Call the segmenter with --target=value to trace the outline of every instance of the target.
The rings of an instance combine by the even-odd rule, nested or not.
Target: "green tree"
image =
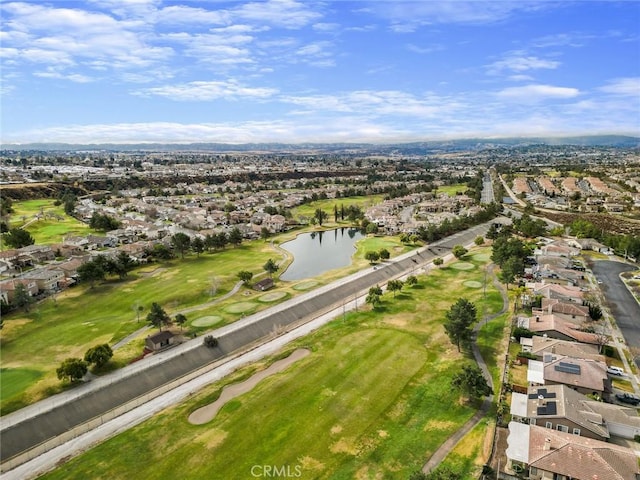
[[[67,379],[71,382],[79,380],[86,374],[88,370],[88,366],[86,362],[81,359],[77,358],[68,358],[63,361],[60,367],[56,369],[57,377],[61,380]]]
[[[237,276],[244,284],[248,284],[251,281],[253,277],[253,273],[249,271],[243,270],[239,272],[238,272]]]
[[[170,322],[170,317],[158,303],[154,302],[153,301],[150,311],[147,315],[147,321],[155,327],[158,327],[161,331],[163,325],[168,325]]]
[[[90,364],[94,364],[98,368],[99,368],[106,364],[113,357],[113,353],[112,349],[107,343],[95,346],[88,349],[84,356],[84,361]]]
[[[191,242],[191,248],[199,258],[200,254],[204,252],[205,248],[205,244],[202,238],[198,236],[196,236]]]
[[[442,258],[438,257],[437,257],[433,259],[433,264],[439,267],[442,265],[443,265],[444,261]]]
[[[460,259],[464,257],[468,252],[466,248],[461,245],[455,245],[452,250],[453,255],[458,259]]]
[[[114,230],[120,227],[120,222],[114,218],[109,216],[105,214],[101,214],[97,212],[94,212],[90,220],[89,225],[92,229],[103,231],[107,231]]]
[[[96,260],[92,261],[86,262],[78,267],[77,271],[79,278],[80,282],[89,282],[91,288],[94,288],[96,282],[99,281],[104,280],[106,273],[104,269]]]
[[[339,218],[339,213],[338,209],[337,204],[334,204],[334,222],[337,223]]]
[[[588,302],[587,304],[589,311],[589,316],[590,316],[592,320],[596,321],[602,318],[603,314],[601,307],[599,305]]]
[[[260,234],[260,235],[263,240],[267,240],[270,236],[270,232],[268,228],[263,226],[261,229]]]
[[[271,258],[263,265],[263,269],[268,273],[270,277],[272,277],[274,273],[278,271],[279,267]]]
[[[382,288],[379,286],[377,285],[370,288],[368,293],[377,295],[381,296],[383,293]]]
[[[405,282],[408,286],[412,286],[417,284],[418,282],[418,280],[416,276],[415,275],[412,275],[408,276]]]
[[[374,235],[378,233],[379,232],[379,228],[377,224],[372,222],[371,222],[367,224],[365,230],[367,234],[371,234]]]
[[[187,318],[184,314],[180,313],[178,313],[175,317],[175,322],[179,325],[181,330],[183,329],[183,325],[187,322]]]
[[[451,385],[454,389],[458,390],[472,398],[480,398],[483,396],[491,395],[493,392],[482,372],[477,365],[467,364],[463,365],[462,369],[452,377]]]
[[[480,236],[477,236],[474,241],[475,245],[480,246],[484,244],[484,237]]]
[[[20,282],[15,285],[14,292],[13,301],[13,305],[18,308],[23,308],[25,312],[29,312],[30,306],[33,300],[26,286],[21,282]]]
[[[510,284],[514,282],[516,278],[524,274],[524,266],[523,259],[518,257],[512,256],[507,259],[503,264],[499,275],[502,282],[506,284],[506,288],[508,289]]]
[[[375,309],[381,302],[381,296],[375,292],[370,291],[367,295],[365,299],[366,303],[371,305]]]
[[[390,257],[390,252],[385,248],[383,248],[378,251],[378,252],[380,259],[384,260],[388,260]]]
[[[189,250],[191,242],[190,238],[186,233],[178,232],[172,236],[171,241],[172,246],[180,253],[182,260],[185,256],[185,253]]]
[[[314,217],[319,225],[322,226],[323,222],[327,219],[328,215],[328,214],[321,209],[316,209],[314,213]]]
[[[396,295],[396,291],[397,292],[402,290],[404,284],[401,280],[397,279],[392,279],[394,280],[389,280],[387,284],[387,289],[393,293],[394,299]]]
[[[472,334],[472,325],[475,323],[477,314],[476,306],[471,302],[463,298],[459,298],[450,308],[445,315],[446,319],[444,325],[445,330],[450,339],[457,347],[458,351],[461,351],[461,345],[466,345],[470,341]]]
[[[4,234],[4,241],[8,246],[16,249],[35,244],[35,240],[29,232],[21,228],[13,228],[9,230],[9,232]]]
[[[228,241],[235,247],[239,246],[242,242],[242,234],[238,227],[234,227],[230,232],[228,236]]]
[[[379,259],[379,253],[375,251],[367,251],[364,256],[367,261],[371,264],[376,263]]]
[[[125,278],[130,270],[131,270],[135,267],[136,263],[133,259],[127,252],[123,251],[119,251],[115,259],[114,265],[115,267],[115,271],[121,279]]]

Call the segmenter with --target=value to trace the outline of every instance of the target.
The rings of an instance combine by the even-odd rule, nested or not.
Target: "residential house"
[[[5,303],[10,304],[13,302],[16,285],[22,284],[25,288],[29,296],[34,296],[38,294],[38,287],[35,281],[31,279],[17,278],[13,279],[9,279],[0,281],[0,297]]]
[[[637,480],[640,476],[637,457],[631,449],[587,437],[512,421],[509,425],[508,446],[506,450],[507,463],[505,467],[506,473],[522,475],[531,480],[553,479],[594,480]]]
[[[42,269],[33,270],[25,273],[22,278],[35,281],[38,287],[38,293],[44,293],[58,290],[60,287],[60,283],[65,277],[65,273],[59,269],[48,269],[40,268]]]
[[[538,360],[542,360],[544,352],[571,357],[591,359],[601,361],[605,361],[605,357],[599,353],[599,349],[598,345],[581,343],[582,342],[569,341],[543,336],[535,335],[531,338],[522,337],[520,341],[523,351],[531,353],[536,356]]]
[[[582,325],[573,321],[562,318],[554,314],[544,314],[531,317],[517,317],[517,326],[525,328],[539,335],[562,340],[575,341],[596,345],[601,345],[607,342],[605,338],[598,334],[581,331]]]
[[[551,429],[604,441],[608,441],[610,437],[606,422],[602,415],[596,412],[590,407],[590,403],[602,403],[593,400],[565,385],[546,385],[542,387],[534,386],[528,388],[527,394],[513,392],[512,397],[511,413],[513,419]],[[640,422],[640,417],[635,416]]]
[[[531,290],[533,296],[541,296],[544,298],[558,299],[567,302],[577,303],[582,305],[584,300],[584,292],[579,287],[564,285],[541,283],[527,283],[525,287]]]
[[[576,323],[581,324],[592,319],[589,317],[589,308],[590,307],[573,303],[566,303],[558,299],[543,298],[541,302],[541,309],[532,309],[532,314],[535,318],[536,315],[553,314],[560,318],[566,319]]]
[[[612,391],[611,381],[608,376],[606,363],[595,360],[576,358],[544,353],[543,362],[532,360],[528,361],[527,381],[532,385],[555,385],[562,384],[567,385],[580,393],[594,395],[607,400]]]

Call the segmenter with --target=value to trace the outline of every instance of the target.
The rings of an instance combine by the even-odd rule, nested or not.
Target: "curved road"
[[[213,335],[219,340],[219,346],[213,350],[202,346],[202,339],[198,338],[127,367],[121,370],[3,417],[0,433],[0,461],[4,462],[81,425],[156,389],[238,351],[248,348],[311,320],[337,307],[367,291],[372,285],[382,285],[428,263],[437,255],[442,255],[458,244],[465,245],[472,243],[475,237],[486,233],[492,221],[458,233],[396,259],[374,270],[370,268],[303,295],[214,331]]]

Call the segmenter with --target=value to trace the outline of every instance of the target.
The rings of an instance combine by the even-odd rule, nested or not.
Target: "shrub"
[[[218,339],[212,336],[212,335],[208,335],[204,337],[203,344],[208,348],[214,348],[218,346]]]

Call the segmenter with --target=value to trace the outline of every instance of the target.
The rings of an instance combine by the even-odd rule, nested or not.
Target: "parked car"
[[[628,393],[624,392],[626,393],[619,393],[615,395],[615,396],[618,401],[636,406],[636,405],[640,404],[640,398],[632,394]]]
[[[624,374],[624,370],[622,368],[615,366],[611,366],[607,367],[607,373],[614,375],[621,376],[625,375]]]

